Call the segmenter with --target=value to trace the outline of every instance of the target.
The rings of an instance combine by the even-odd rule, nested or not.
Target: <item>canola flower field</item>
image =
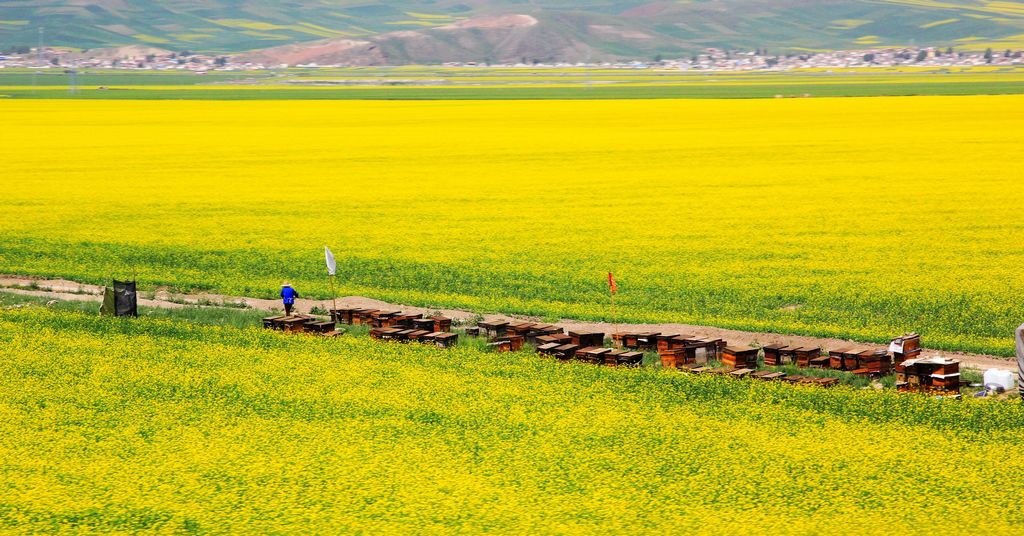
[[[142,286],[274,297],[283,278],[291,280],[305,297],[330,297],[321,250],[329,244],[339,260],[338,294],[367,295],[399,303],[562,317],[646,322],[677,321],[726,327],[880,341],[916,329],[931,347],[1010,355],[1013,329],[1024,318],[1021,231],[1024,226],[1024,193],[1017,184],[1024,173],[1024,95],[850,99],[587,101],[274,102],[0,101],[3,120],[0,272],[66,277],[96,284],[137,272]],[[620,290],[614,317],[608,305],[606,272],[615,271]]]
[[[123,320],[35,307],[2,312],[0,327],[0,530],[97,532],[150,530],[164,533],[373,532],[621,533],[933,534],[937,527],[969,527],[982,534],[1012,534],[1024,527],[1016,478],[1024,468],[1024,407],[972,399],[954,403],[919,396],[838,388],[827,390],[663,372],[655,368],[614,369],[556,362],[531,356],[382,343],[350,336],[328,339],[152,319]]]

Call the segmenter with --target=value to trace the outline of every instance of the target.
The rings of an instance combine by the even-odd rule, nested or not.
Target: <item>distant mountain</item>
[[[686,0],[666,1],[620,0],[309,0],[305,1],[237,0],[72,0],[61,2],[42,0],[0,0],[0,49],[37,44],[40,26],[45,45],[84,48],[136,45],[221,54],[258,50],[245,57],[290,63],[338,63],[330,58],[357,64],[462,61],[575,61],[615,59],[642,59],[688,55],[708,47],[751,50],[764,47],[775,53],[882,46],[932,45],[960,47],[1024,48],[1024,6],[1021,2],[977,0]]]

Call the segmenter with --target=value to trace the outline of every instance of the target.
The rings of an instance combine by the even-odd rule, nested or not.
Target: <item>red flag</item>
[[[613,294],[617,293],[617,285],[616,283],[612,272],[608,272],[608,281],[610,288],[611,294]]]

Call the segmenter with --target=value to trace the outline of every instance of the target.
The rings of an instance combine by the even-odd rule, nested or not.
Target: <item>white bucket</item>
[[[1008,391],[1014,388],[1014,373],[1010,371],[998,369],[989,369],[984,374],[984,385],[999,385]]]

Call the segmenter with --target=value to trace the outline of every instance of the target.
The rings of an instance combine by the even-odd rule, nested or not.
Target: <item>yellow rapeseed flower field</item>
[[[1024,143],[1024,96],[974,96],[838,99],[579,101],[274,102],[2,101],[0,271],[99,281],[137,271],[141,284],[273,297],[282,279],[291,279],[305,295],[329,295],[320,252],[327,243],[339,258],[339,291],[413,304],[588,318],[609,317],[604,276],[614,270],[619,280],[618,320],[684,322],[882,341],[910,329],[921,331],[930,346],[1006,354],[1012,349],[1011,329],[1024,319],[1021,230],[1024,226]]]
[[[13,532],[308,533],[468,533],[776,534],[925,535],[966,529],[982,534],[1017,534],[1024,525],[1018,480],[1024,468],[1024,407],[985,400],[943,401],[915,395],[836,388],[828,390],[664,372],[654,368],[616,369],[561,363],[524,354],[488,354],[465,346],[451,350],[349,337],[326,339],[147,319],[123,320],[36,308],[2,312],[0,324],[0,530]]]

